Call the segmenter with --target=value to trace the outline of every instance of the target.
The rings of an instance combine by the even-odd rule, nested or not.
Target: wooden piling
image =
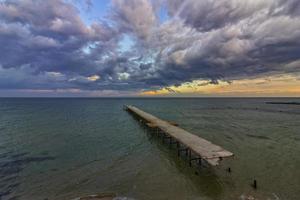
[[[172,140],[176,141],[178,149],[178,157],[181,151],[179,147],[181,143],[181,145],[187,148],[186,155],[189,156],[189,163],[191,167],[192,161],[192,154],[196,156],[200,159],[204,160],[208,163],[213,166],[217,166],[222,159],[233,156],[233,153],[230,152],[217,145],[214,144],[196,135],[192,134],[187,131],[183,129],[173,125],[173,124],[177,125],[178,124],[168,122],[158,118],[135,107],[127,105],[125,107],[128,112],[132,113],[139,118],[150,128],[156,128],[158,135],[161,130],[163,133],[162,140],[164,141],[165,136],[170,139],[170,145],[172,142]]]

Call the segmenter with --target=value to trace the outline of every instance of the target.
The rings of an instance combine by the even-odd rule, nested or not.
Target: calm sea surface
[[[300,101],[300,99],[265,99],[261,98],[243,99],[216,98],[182,99],[9,99],[0,99],[0,200],[16,199],[25,200],[66,200],[86,195],[111,192],[128,199],[178,199],[221,200],[244,199],[249,195],[259,199],[279,199],[296,200],[300,199],[300,105],[283,105],[265,104],[266,101]],[[122,109],[124,104],[131,104],[167,120],[178,122],[180,126],[235,153],[235,158],[223,161],[218,168],[189,166],[184,157],[178,158],[175,147],[170,148],[144,130],[134,118]],[[255,191],[251,186],[255,178],[259,188]],[[225,171],[230,165],[232,173]]]

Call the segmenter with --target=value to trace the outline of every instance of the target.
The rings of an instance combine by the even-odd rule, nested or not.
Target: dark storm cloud
[[[169,80],[169,84],[175,84],[179,81],[188,81],[201,78],[215,80],[221,79],[226,80],[232,79],[232,80],[270,73],[286,73],[288,69],[299,73],[298,67],[292,69],[285,67],[290,63],[299,60],[300,47],[299,43],[300,35],[299,1],[240,1],[236,0],[226,1],[216,1],[208,0],[198,1],[187,0],[183,1],[168,1],[169,11],[173,18],[159,27],[156,40],[158,40],[162,49],[159,56],[159,62],[162,70],[161,75]]]
[[[8,0],[0,2],[0,89],[53,89],[76,88],[84,90],[125,90],[156,89],[173,85],[178,86],[185,82],[199,79],[208,80],[207,84],[218,84],[220,79],[227,81],[272,74],[296,74],[300,72],[300,2],[296,0],[191,0],[113,0],[104,20],[87,25],[81,17],[78,9],[70,1],[56,0],[47,1],[39,0]],[[130,50],[121,50],[119,46],[125,36],[129,36],[134,43]],[[164,7],[170,18],[161,23],[159,14]],[[93,6],[92,1],[82,1],[89,7]]]
[[[130,33],[134,35],[142,41],[147,40],[153,32],[153,28],[154,29],[157,22],[153,6],[149,0],[112,0],[112,5],[113,7],[111,11],[111,18],[115,23],[121,33]]]
[[[21,73],[27,81],[25,86],[21,84],[17,87],[47,87],[47,77],[42,85],[33,80],[28,80],[26,77],[36,76],[41,78],[48,72],[62,73],[67,78],[59,84],[49,82],[49,87],[62,87],[74,85],[75,81],[67,81],[77,76],[87,76],[92,75],[102,69],[97,63],[104,62],[102,56],[112,54],[115,48],[118,38],[116,31],[106,24],[102,23],[96,22],[89,26],[85,25],[75,7],[63,1],[58,0],[46,1],[33,1],[29,0],[19,1],[5,1],[0,3],[0,43],[1,47],[0,64],[0,69],[2,73],[9,72],[10,80],[6,80],[3,74],[1,79],[2,85],[9,85],[9,81],[15,83],[13,72],[19,77]],[[15,70],[8,71],[13,67]],[[84,53],[85,49],[89,53]],[[11,83],[11,88],[15,85]],[[31,70],[22,70],[25,68]]]

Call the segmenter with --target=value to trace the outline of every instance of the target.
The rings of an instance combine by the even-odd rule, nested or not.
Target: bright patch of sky
[[[96,21],[103,19],[107,14],[107,12],[109,9],[111,2],[110,0],[90,0],[91,5],[89,5],[87,0],[73,0],[74,5],[75,5],[80,12],[80,15],[86,24],[90,24]]]
[[[91,50],[97,46],[95,45],[99,44],[96,42],[92,43],[91,43],[87,45],[83,48],[82,49],[83,52],[87,54],[90,54]]]
[[[159,17],[160,23],[163,23],[169,19],[169,18],[166,7],[164,4],[161,8],[160,6],[159,13]]]
[[[124,35],[122,39],[119,43],[119,51],[121,52],[125,52],[130,50],[134,44],[134,42],[132,38],[131,36],[130,38],[130,36],[126,34],[127,35]]]
[[[100,20],[105,18],[110,7],[111,1],[109,0],[91,0],[91,5],[88,5],[85,0],[73,0],[74,5],[75,5],[80,12],[80,14],[82,18],[86,24],[90,24],[94,22],[95,21]],[[129,51],[134,44],[134,40],[128,35],[124,35],[122,40],[119,43],[119,50],[121,53],[124,52]],[[94,48],[95,44],[90,44],[83,48],[83,51],[87,54],[91,53],[90,52],[91,48]],[[159,13],[160,17],[163,21],[167,19],[165,15],[166,15],[166,10],[161,9],[161,12]]]

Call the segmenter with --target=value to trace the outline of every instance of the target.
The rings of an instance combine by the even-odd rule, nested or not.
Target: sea
[[[70,200],[96,194],[115,194],[117,199],[144,200],[186,200],[255,200],[300,200],[300,104],[290,102],[300,102],[300,98],[0,98],[0,200]],[[160,118],[178,123],[181,127],[234,153],[234,157],[222,161],[220,166],[214,167],[207,165],[194,165],[190,167],[185,156],[178,157],[176,147],[167,145],[145,128],[131,115],[122,108],[126,104],[133,105]],[[257,188],[252,187],[256,179]],[[231,172],[227,171],[230,166]]]

